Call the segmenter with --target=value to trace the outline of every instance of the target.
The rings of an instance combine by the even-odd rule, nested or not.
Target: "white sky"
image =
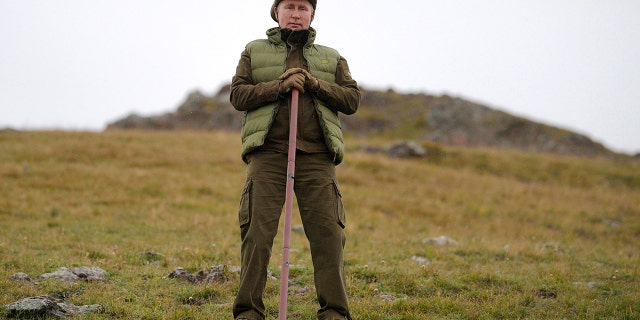
[[[316,19],[312,24],[318,31],[317,43],[335,47],[348,59],[354,78],[365,88],[454,95],[528,118],[582,133],[616,151],[640,153],[640,0],[413,0],[396,2],[372,0],[319,0]],[[264,32],[275,24],[269,16],[270,0],[221,1],[217,0],[0,0],[0,126],[21,129],[59,128],[77,130],[102,130],[106,124],[134,112],[145,115],[174,111],[190,91],[197,90],[211,94],[230,81],[244,45],[251,40],[264,37]]]

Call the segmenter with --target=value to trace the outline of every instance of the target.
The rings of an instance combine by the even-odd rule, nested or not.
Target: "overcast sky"
[[[534,120],[576,131],[616,151],[631,153],[640,152],[640,0],[420,0],[399,2],[370,0],[319,0],[314,27],[318,30],[317,43],[335,47],[349,62],[353,77],[365,88],[453,95]],[[143,115],[153,115],[175,110],[190,91],[199,90],[206,94],[213,94],[232,77],[241,52],[247,42],[264,36],[265,30],[276,25],[269,16],[270,0],[218,1],[204,0],[0,0],[0,126],[21,129],[57,128],[79,130],[101,130],[109,123],[133,112]]]

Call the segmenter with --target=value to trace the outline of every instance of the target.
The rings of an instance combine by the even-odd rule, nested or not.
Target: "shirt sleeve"
[[[349,115],[354,114],[358,109],[361,99],[361,94],[357,83],[352,77],[346,59],[342,55],[339,59],[336,74],[336,79],[335,83],[319,80],[320,85],[318,90],[315,93],[317,98],[324,102],[326,105],[334,111],[343,113]]]
[[[279,80],[276,80],[254,84],[252,79],[251,58],[246,48],[242,53],[240,60],[237,66],[235,75],[232,79],[231,88],[230,101],[236,110],[241,111],[249,111],[257,109],[263,106],[274,102],[279,99]]]

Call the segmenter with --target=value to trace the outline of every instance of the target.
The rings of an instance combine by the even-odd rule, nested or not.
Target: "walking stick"
[[[284,237],[281,272],[280,295],[279,320],[286,320],[287,314],[288,283],[289,273],[290,243],[292,212],[293,205],[294,183],[296,147],[298,108],[299,93],[297,89],[292,89],[292,98],[290,110],[289,144],[288,149],[288,158],[286,188],[284,228]]]

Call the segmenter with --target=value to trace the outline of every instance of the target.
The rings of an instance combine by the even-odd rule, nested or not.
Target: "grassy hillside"
[[[359,152],[358,146],[366,142],[350,136],[346,162],[337,169],[348,214],[346,263],[353,313],[356,319],[640,319],[640,169],[638,163],[483,149],[429,148],[434,151],[427,158],[403,160]],[[179,266],[193,272],[217,265],[239,266],[239,229],[237,225],[237,206],[246,168],[239,158],[239,137],[236,133],[110,131],[102,133],[72,132],[22,132],[0,131],[0,306],[26,297],[47,294],[81,305],[102,304],[106,313],[84,317],[88,319],[230,319],[230,309],[239,276],[231,271],[227,283],[195,285],[166,276]],[[289,296],[290,319],[314,319],[316,306],[315,293],[309,289],[313,284],[309,248],[302,233],[293,232],[291,277],[298,283]],[[109,272],[109,281],[68,283],[36,277],[61,267],[97,266]],[[279,281],[270,280],[267,291],[270,319],[276,319]],[[278,235],[270,270],[278,277],[282,235]],[[28,273],[36,283],[7,281],[16,272]],[[458,243],[440,246],[427,240],[446,235]],[[367,144],[383,144],[391,141],[366,141]],[[296,210],[294,224],[301,223]]]

